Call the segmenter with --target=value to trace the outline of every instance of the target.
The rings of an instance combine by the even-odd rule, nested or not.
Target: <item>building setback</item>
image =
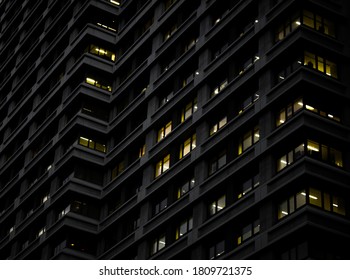
[[[94,0],[38,0],[34,1],[0,0],[0,259],[350,259],[350,37],[350,3],[346,0]]]

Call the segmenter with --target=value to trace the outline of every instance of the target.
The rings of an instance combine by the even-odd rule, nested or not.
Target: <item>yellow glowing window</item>
[[[157,162],[155,169],[155,177],[156,177],[160,176],[163,172],[167,171],[170,167],[170,156],[168,153],[168,155],[164,157],[161,161]]]
[[[96,83],[97,82],[93,79],[88,77],[87,76],[86,81],[88,84],[95,85]]]
[[[115,5],[120,6],[120,2],[119,1],[111,0],[110,0],[110,4],[111,3]]]

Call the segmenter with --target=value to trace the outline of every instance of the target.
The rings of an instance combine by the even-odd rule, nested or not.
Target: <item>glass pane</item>
[[[304,10],[303,13],[303,24],[304,24],[312,28],[314,28],[314,17],[313,13],[312,13],[308,11]]]
[[[337,68],[336,64],[327,60],[326,61],[326,74],[335,78],[338,78],[337,73]]]
[[[210,135],[212,135],[218,131],[218,126],[216,123],[215,125],[211,127],[210,131]]]
[[[224,241],[222,241],[218,243],[216,247],[216,256],[219,256],[224,253]]]
[[[318,57],[317,62],[317,67],[318,71],[323,72],[324,72],[324,59],[322,57]]]
[[[191,147],[191,151],[192,150],[196,148],[196,135],[195,133],[192,137]]]
[[[304,55],[304,65],[309,67],[315,69],[316,67],[315,55],[311,53],[307,52],[305,52]]]
[[[251,190],[252,190],[252,179],[250,179],[246,181],[243,183],[243,189],[242,187],[243,191],[243,195],[244,195]]]
[[[283,156],[278,160],[277,165],[277,171],[279,171],[283,169],[287,166],[287,156],[285,155]]]
[[[192,230],[193,226],[193,218],[191,218],[193,217],[189,218],[188,223],[188,229],[189,231]]]
[[[90,149],[94,149],[95,147],[95,142],[91,140],[89,140],[89,142],[88,146]]]
[[[80,137],[79,140],[79,144],[84,146],[87,147],[88,145],[89,139],[82,137]]]
[[[227,117],[225,117],[219,121],[219,126],[218,124],[219,129],[223,127],[227,122]]]
[[[319,144],[319,143],[309,140],[307,142],[307,151],[310,156],[318,158],[320,153]]]
[[[323,208],[327,211],[331,211],[331,207],[332,209],[331,204],[330,195],[328,193],[324,193],[324,206]]]
[[[218,169],[219,169],[226,164],[226,154],[222,155],[218,160]]]
[[[302,144],[300,145],[294,149],[294,154],[295,160],[296,160],[303,156],[304,154],[304,144]]]
[[[170,155],[168,155],[164,158],[163,171],[163,172],[169,169],[170,167]]]
[[[252,136],[250,130],[249,132],[245,133],[243,137],[243,151],[244,151],[252,145]]]
[[[280,126],[281,124],[285,123],[286,119],[286,113],[285,109],[282,109],[279,114],[277,118],[276,125],[276,126]]]
[[[324,161],[328,161],[329,156],[328,153],[328,147],[324,145],[321,145],[322,160]]]
[[[180,226],[179,231],[179,235],[180,237],[187,233],[187,221],[183,222]]]
[[[166,244],[165,237],[166,236],[162,236],[159,238],[158,249],[160,250],[164,248]]]
[[[305,190],[300,191],[302,192],[297,193],[296,198],[296,209],[297,209],[302,206],[306,204],[306,194]]]
[[[253,143],[257,143],[258,142],[260,138],[260,134],[259,127],[255,127],[254,130],[254,132]]]
[[[251,225],[247,225],[249,226],[244,227],[242,231],[242,241],[244,241],[251,237],[252,235],[252,230]]]
[[[260,232],[260,222],[261,221],[257,220],[255,222],[254,220],[253,227],[253,234],[258,234],[256,233]]]
[[[346,213],[345,210],[345,206],[344,199],[336,196],[333,196],[333,202],[332,204],[333,208],[333,212],[343,215],[347,214]]]
[[[331,148],[330,151],[330,159],[331,163],[337,165],[335,166],[343,167],[342,153],[339,151],[335,149]]]
[[[294,103],[294,107],[293,105],[294,112],[296,112],[302,109],[303,107],[303,100],[304,99],[301,98],[297,99]]]
[[[225,195],[221,197],[220,197],[217,202],[217,211],[220,211],[225,208],[226,204],[226,199]]]
[[[335,30],[334,23],[326,19],[324,19],[324,33],[333,37],[335,37]]]
[[[209,206],[209,214],[212,215],[216,214],[217,210],[216,203],[216,201],[212,202]]]
[[[183,152],[183,156],[187,155],[191,150],[191,144],[190,146],[191,142],[191,139],[187,139],[184,144]]]
[[[171,132],[172,128],[172,122],[170,121],[167,125],[166,123],[165,132],[165,136],[169,134]]]
[[[96,143],[96,150],[102,152],[104,152],[105,154],[106,150],[106,146],[102,144],[98,143]]]
[[[161,161],[156,164],[155,177],[158,177],[161,173],[162,175],[162,161]]]
[[[287,201],[283,201],[279,206],[278,213],[278,219],[280,219],[284,217],[289,214],[288,209],[288,205]]]
[[[289,200],[289,213],[293,213],[295,210],[295,199],[294,195],[290,197]]]
[[[321,191],[317,190],[313,188],[310,188],[309,191],[309,203],[312,205],[319,206],[317,207],[322,207],[322,200]]]

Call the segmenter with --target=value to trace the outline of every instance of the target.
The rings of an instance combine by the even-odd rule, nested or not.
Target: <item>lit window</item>
[[[254,176],[250,178],[247,180],[245,180],[241,186],[241,189],[239,193],[238,194],[237,198],[239,199],[241,198],[251,191],[255,188],[259,186],[260,182],[260,177],[259,173]]]
[[[226,207],[226,196],[224,195],[214,201],[210,203],[209,208],[209,214],[210,216],[214,215],[222,210]]]
[[[226,79],[220,83],[217,87],[215,87],[211,94],[211,97],[213,97],[221,92],[228,84],[228,80]]]
[[[277,171],[280,171],[291,164],[296,160],[300,158],[300,157],[304,155],[304,144],[301,144],[294,149],[290,151],[286,154],[279,158],[277,162]]]
[[[254,129],[245,133],[238,146],[238,155],[242,154],[243,152],[254,144],[258,142],[260,138],[259,127],[255,125]]]
[[[176,229],[175,237],[176,241],[178,239],[189,232],[193,227],[193,219],[194,218],[190,217],[181,222],[181,223]]]
[[[197,98],[194,99],[194,100],[186,104],[185,108],[182,111],[181,118],[181,122],[183,122],[191,116],[192,116],[193,113],[197,111]]]
[[[111,27],[101,23],[97,23],[97,25],[104,28],[112,31],[115,32],[117,31],[117,29],[113,27]]]
[[[88,139],[84,137],[79,137],[79,141],[78,142],[79,144],[88,148],[94,150],[104,153],[106,153],[106,146],[102,144],[96,142],[90,139]]]
[[[44,227],[40,229],[37,234],[37,237],[39,237],[45,233],[46,231],[46,227]]]
[[[156,253],[164,248],[165,248],[166,244],[166,239],[164,234],[162,235],[161,235],[155,239],[154,240],[152,243],[151,249],[151,253],[152,255]]]
[[[139,158],[140,158],[145,155],[146,147],[146,145],[144,144],[140,147],[139,152]]]
[[[115,53],[112,52],[105,49],[99,47],[95,45],[90,45],[88,49],[89,52],[91,53],[110,60],[113,61],[115,61],[116,58]]]
[[[164,138],[171,132],[172,128],[172,121],[169,122],[163,127],[158,131],[157,142],[158,142]]]
[[[111,0],[110,0],[110,4],[111,3],[117,6],[120,6],[120,2],[119,1]]]
[[[160,161],[156,164],[155,175],[155,177],[157,177],[159,176],[170,168],[170,156],[169,154],[166,156]]]
[[[168,40],[176,31],[177,30],[177,26],[176,24],[174,25],[166,32],[165,31],[164,37],[164,41]]]
[[[237,237],[236,244],[239,245],[240,245],[248,239],[257,234],[260,232],[260,222],[261,221],[257,220],[252,223],[246,226],[242,229],[240,233]]]
[[[254,94],[245,99],[242,103],[238,111],[238,114],[240,114],[248,108],[255,102],[259,99],[259,94],[257,93]]]
[[[225,117],[220,120],[220,121],[213,125],[210,129],[210,136],[214,134],[224,126],[225,126],[227,122],[227,118],[225,115]]]
[[[279,126],[283,124],[298,112],[303,108],[303,100],[302,98],[298,98],[292,103],[288,104],[286,108],[281,109],[276,119],[276,126]]]
[[[328,192],[323,191],[319,189],[314,188],[310,188],[304,189],[297,193],[291,196],[287,199],[281,202],[278,207],[278,219],[284,218],[286,216],[291,214],[302,206],[307,204],[321,208],[329,212],[338,213],[336,214],[344,215],[346,214],[345,210],[345,206],[344,199],[338,196]]]
[[[68,213],[70,212],[71,205],[69,205],[65,208],[60,212],[59,211],[58,218],[58,219],[62,218],[64,216]]]
[[[195,179],[193,178],[185,182],[182,186],[177,189],[177,199],[181,198],[181,197],[187,193],[193,188],[195,183]]]
[[[279,204],[278,211],[278,219],[280,219],[292,213],[297,209],[306,204],[306,194],[305,190],[303,190],[299,192],[298,193],[291,196],[286,200]]]
[[[110,92],[112,91],[112,87],[111,86],[104,83],[102,83],[96,80],[89,77],[86,78],[86,83],[87,83],[94,86]]]
[[[294,30],[301,25],[300,14],[299,12],[291,17],[287,17],[287,19],[284,23],[280,25],[275,34],[275,42],[277,42],[283,39]]]
[[[224,254],[225,250],[225,242],[226,241],[222,240],[209,248],[209,259],[214,259],[218,257],[223,254]]]
[[[180,148],[179,159],[181,159],[192,151],[196,146],[196,134],[195,134],[190,137],[191,138],[186,139],[184,143],[182,144],[181,144]]]
[[[321,16],[309,11],[305,10],[303,10],[303,24],[322,33],[330,36],[335,37],[335,27],[333,22],[328,19],[326,19]]]
[[[323,73],[334,78],[338,78],[337,70],[337,66],[335,63],[316,55],[306,51],[304,53],[304,65],[310,68],[318,70],[318,71]]]

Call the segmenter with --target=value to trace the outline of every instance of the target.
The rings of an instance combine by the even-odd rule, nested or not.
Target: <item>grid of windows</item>
[[[161,258],[237,258],[273,256],[280,241],[289,239],[291,218],[273,225],[273,220],[281,219],[307,204],[303,209],[332,220],[337,227],[328,232],[342,231],[349,210],[346,199],[346,181],[349,171],[347,137],[350,115],[347,111],[347,95],[350,82],[345,78],[349,63],[349,40],[344,40],[349,11],[341,8],[345,1],[333,0],[329,3],[313,1],[270,1],[170,0],[153,1],[139,0],[102,1],[98,5],[93,1],[40,1],[31,12],[27,3],[15,6],[10,0],[0,7],[2,32],[0,39],[0,167],[0,237],[1,243],[0,258],[94,258],[98,259]],[[44,221],[57,224],[73,223],[48,234]],[[283,170],[301,157],[309,157],[293,168]],[[260,230],[260,222],[267,235],[253,238]],[[275,78],[279,82],[289,77],[286,81],[275,87]],[[292,240],[290,246],[298,245],[300,240]],[[277,254],[288,248],[284,246],[279,248]],[[75,21],[73,29],[65,28]],[[193,233],[193,221],[198,228]],[[323,162],[342,168],[331,167]]]

